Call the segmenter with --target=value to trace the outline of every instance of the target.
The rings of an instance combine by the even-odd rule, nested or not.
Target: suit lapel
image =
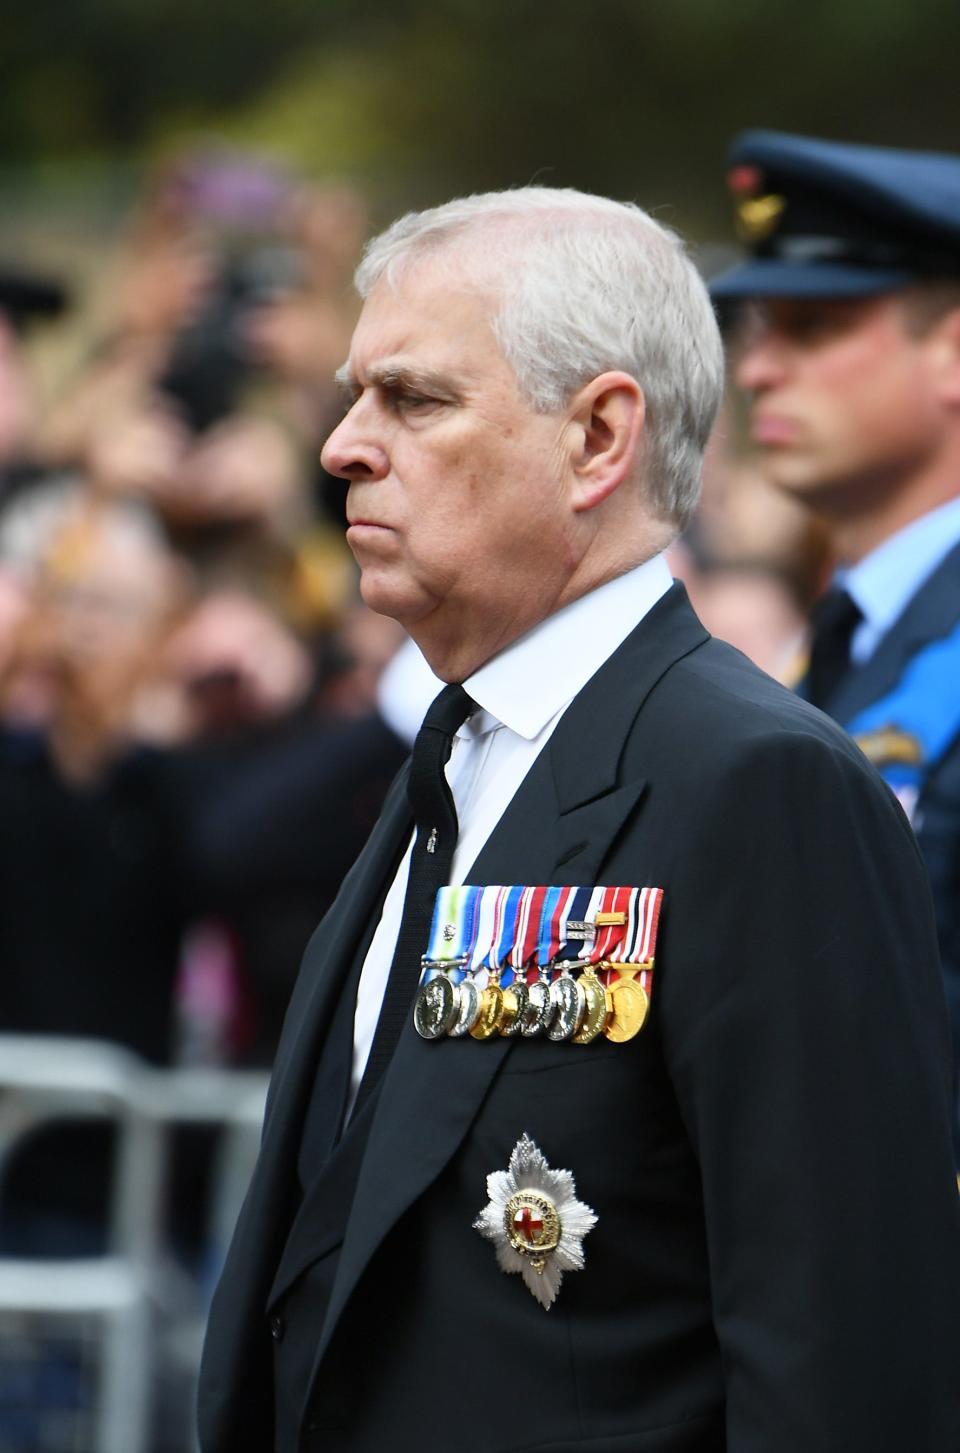
[[[897,621],[882,639],[876,651],[862,667],[852,672],[843,680],[829,703],[829,714],[841,723],[846,723],[867,706],[887,695],[897,685],[909,661],[922,646],[947,634],[960,617],[960,546],[956,546],[911,601]]]
[[[709,638],[690,608],[681,585],[673,587],[571,704],[466,878],[473,883],[594,883],[615,838],[642,801],[644,781],[619,782],[624,743],[646,696],[667,669]],[[365,1267],[390,1228],[441,1172],[465,1138],[488,1089],[515,1041],[501,1038],[477,1047],[448,1039],[425,1045],[408,1023],[384,1079],[363,1162],[317,1358],[318,1364],[345,1304]]]

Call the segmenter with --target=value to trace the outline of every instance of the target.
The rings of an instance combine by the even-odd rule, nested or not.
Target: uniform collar
[[[837,572],[836,583],[844,587],[858,606],[866,622],[878,636],[884,634],[900,616],[909,602],[950,551],[960,540],[960,496],[915,520],[877,547],[854,566]]]

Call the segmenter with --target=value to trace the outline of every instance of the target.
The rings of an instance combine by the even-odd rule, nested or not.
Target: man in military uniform
[[[847,728],[897,794],[916,830],[932,884],[957,1059],[960,1064],[960,158],[821,141],[757,130],[742,135],[732,147],[729,176],[740,234],[750,248],[750,258],[710,285],[719,305],[745,304],[735,345],[735,380],[751,397],[750,432],[769,478],[822,517],[830,530],[840,568],[814,615],[809,668],[798,689]]]
[[[637,208],[574,192],[534,188],[461,200],[402,220],[370,246],[357,276],[365,302],[342,376],[351,406],[325,447],[326,468],[347,480],[348,532],[368,604],[402,621],[446,686],[430,709],[377,827],[308,948],[278,1050],[260,1157],[212,1309],[199,1395],[203,1453],[422,1453],[627,1453],[903,1453],[944,1453],[960,1444],[960,1210],[950,1157],[947,1034],[932,918],[914,835],[875,773],[841,730],[704,632],[661,553],[690,515],[722,383],[722,347],[706,291],[678,238]]]

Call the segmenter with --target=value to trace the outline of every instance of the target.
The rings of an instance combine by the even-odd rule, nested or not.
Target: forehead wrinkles
[[[336,372],[335,381],[349,389],[371,385],[412,387],[437,391],[452,398],[498,385],[517,389],[517,378],[496,337],[489,295],[470,286],[449,286],[445,276],[438,281],[426,267],[414,270],[398,287],[379,282],[368,298],[353,334],[349,360]]]

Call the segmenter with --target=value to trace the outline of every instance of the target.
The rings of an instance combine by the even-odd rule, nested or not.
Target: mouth
[[[381,558],[385,551],[389,552],[391,538],[393,534],[392,528],[378,520],[363,516],[349,517],[344,539],[348,547],[360,563],[376,558]]]
[[[391,528],[382,522],[372,519],[364,517],[348,518],[347,527],[348,531],[355,530],[365,530],[372,529],[381,530]]]
[[[787,445],[796,441],[799,433],[798,423],[788,416],[770,413],[759,413],[752,417],[750,425],[750,437],[755,444],[770,446]]]

